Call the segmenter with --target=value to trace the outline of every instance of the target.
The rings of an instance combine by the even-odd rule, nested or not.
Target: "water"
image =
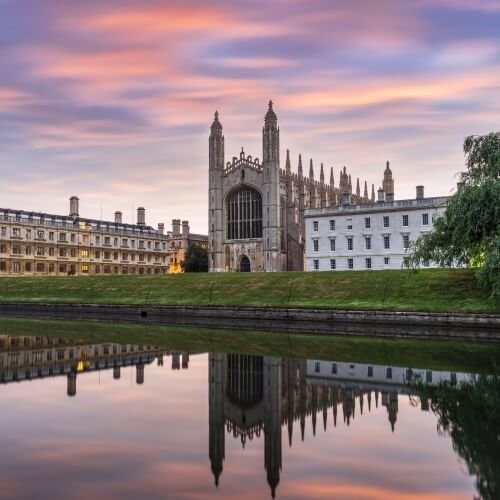
[[[431,370],[329,359],[305,359],[213,352],[193,352],[136,344],[123,345],[85,339],[16,336],[11,333],[0,335],[0,395],[2,431],[0,435],[0,498],[187,498],[313,498],[374,499],[411,498],[470,499],[478,495],[493,499],[497,489],[498,429],[498,400],[493,401],[497,414],[484,416],[479,400],[457,416],[473,423],[455,422],[449,411],[443,426],[442,411],[459,403],[461,387],[475,387],[481,377],[459,371]],[[430,384],[425,394],[408,382],[419,379]],[[433,393],[440,381],[447,381],[444,392]],[[479,454],[485,463],[469,458]],[[477,486],[486,477],[486,487]]]

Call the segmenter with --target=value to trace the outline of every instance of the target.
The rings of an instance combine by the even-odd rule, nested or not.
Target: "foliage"
[[[476,487],[483,500],[492,500],[500,498],[500,376],[479,376],[476,380],[455,386],[448,382],[435,386],[422,386],[419,391],[421,398],[431,399],[431,409],[438,417],[438,430],[448,433],[452,439],[454,449],[465,462],[470,473],[476,475]]]
[[[500,297],[500,136],[493,134],[480,137],[468,137],[464,143],[467,171],[461,174],[461,185],[455,194],[450,198],[445,214],[435,222],[434,229],[431,233],[423,235],[413,244],[409,261],[409,265],[415,268],[426,261],[433,261],[444,267],[448,267],[456,265],[475,268],[480,285],[489,288],[493,297]]]
[[[192,243],[188,246],[185,256],[185,260],[181,262],[181,266],[184,272],[208,272],[208,253],[205,247]]]

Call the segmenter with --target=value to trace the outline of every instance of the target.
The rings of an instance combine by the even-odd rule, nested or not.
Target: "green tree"
[[[184,272],[208,272],[208,254],[207,249],[195,243],[191,243],[188,247],[185,256],[185,260],[181,262],[181,266]]]
[[[464,143],[467,170],[461,174],[459,189],[450,199],[446,211],[443,216],[436,220],[433,231],[418,238],[412,246],[408,265],[416,269],[425,261],[433,261],[444,267],[449,267],[455,265],[475,268],[477,277],[481,285],[490,288],[493,297],[500,297],[500,136],[494,133],[484,136],[469,136]]]

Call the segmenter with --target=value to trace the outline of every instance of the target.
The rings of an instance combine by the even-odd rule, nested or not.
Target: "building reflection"
[[[79,373],[103,370],[113,370],[113,380],[121,379],[121,367],[135,367],[135,379],[137,386],[145,383],[145,366],[157,361],[158,366],[163,366],[163,356],[172,356],[172,370],[189,368],[189,352],[170,351],[149,345],[122,344],[110,343],[91,343],[52,337],[10,336],[0,335],[0,383],[19,382],[49,377],[62,376],[67,376],[67,395],[71,397],[75,396],[77,392],[77,377]]]
[[[225,459],[226,434],[240,440],[243,447],[247,441],[264,436],[264,464],[271,493],[274,499],[279,482],[282,465],[282,427],[286,427],[289,446],[292,446],[296,425],[300,427],[300,440],[304,440],[307,419],[311,420],[313,436],[316,434],[317,420],[321,420],[326,431],[330,412],[332,425],[337,427],[339,420],[348,427],[354,419],[375,408],[385,407],[389,427],[395,432],[398,415],[398,403],[400,395],[415,396],[409,382],[419,380],[429,384],[436,384],[446,380],[456,384],[470,379],[470,375],[426,370],[415,370],[398,367],[325,361],[287,359],[237,354],[209,353],[209,455],[215,486],[219,485]],[[411,401],[425,411],[429,411],[428,401],[415,398]]]

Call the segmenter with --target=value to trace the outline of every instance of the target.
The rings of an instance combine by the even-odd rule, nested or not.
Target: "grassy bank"
[[[146,325],[114,324],[91,322],[5,318],[0,318],[0,335],[20,336],[25,335],[72,339],[76,342],[152,345],[171,350],[187,350],[191,352],[216,352],[249,354],[267,356],[375,364],[474,373],[492,373],[500,362],[500,344],[487,344],[481,343],[369,338],[357,338],[341,336],[292,335],[263,332],[218,330],[201,328]]]
[[[470,312],[499,313],[500,305],[490,300],[486,291],[479,288],[472,272],[468,270],[429,269],[416,272],[405,270],[307,273],[207,273],[160,276],[147,276],[29,277],[1,277],[0,282],[0,302],[86,303],[127,304],[264,306],[287,307],[310,307],[351,309],[450,312]]]

